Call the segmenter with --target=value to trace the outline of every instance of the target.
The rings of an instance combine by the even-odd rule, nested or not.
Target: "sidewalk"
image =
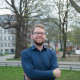
[[[11,55],[1,56],[0,57],[0,62],[3,62],[7,60],[8,59],[14,58],[14,54],[9,54]]]
[[[75,61],[80,61],[80,55],[78,54],[73,54],[67,55],[69,54],[64,55],[67,57],[63,58],[62,59],[63,53],[64,52],[59,52],[57,55],[58,60],[70,60],[74,62]]]

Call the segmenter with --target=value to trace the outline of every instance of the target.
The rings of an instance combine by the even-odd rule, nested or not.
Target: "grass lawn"
[[[80,71],[68,70],[62,70],[61,77],[58,79],[55,80],[80,80]]]
[[[24,80],[22,67],[0,67],[0,80]],[[62,70],[62,74],[60,78],[58,79],[55,80],[80,80],[80,71],[74,71],[66,70]]]
[[[24,80],[23,75],[23,71],[21,67],[0,67],[0,80]]]

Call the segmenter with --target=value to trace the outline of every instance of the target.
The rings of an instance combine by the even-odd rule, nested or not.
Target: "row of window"
[[[3,52],[3,49],[0,49],[0,54],[4,53],[2,52],[7,53],[14,53],[14,49],[5,49]]]
[[[4,29],[3,31],[1,28],[0,33],[0,34],[5,33],[11,33],[11,31],[9,30]]]
[[[15,36],[0,36],[0,40],[15,40]]]
[[[0,43],[0,47],[14,47],[15,45],[15,43]]]

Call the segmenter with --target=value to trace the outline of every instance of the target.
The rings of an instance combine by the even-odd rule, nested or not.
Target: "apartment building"
[[[15,53],[15,36],[16,38],[15,34],[12,34],[10,30],[11,29],[5,29],[0,26],[0,54],[11,53]],[[14,29],[13,28],[13,30],[14,30]]]
[[[6,29],[4,29],[1,25],[0,27],[0,54],[11,53],[15,53],[15,44],[16,46],[15,41],[16,37],[15,33],[12,33],[16,31],[15,30],[14,28]],[[0,15],[0,23],[4,22],[5,21],[6,21],[7,16],[5,15]]]

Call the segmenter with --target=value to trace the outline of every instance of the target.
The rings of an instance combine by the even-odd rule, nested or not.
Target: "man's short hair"
[[[34,31],[34,30],[36,27],[41,28],[45,30],[46,30],[44,25],[40,24],[37,24],[33,26],[32,35]]]

